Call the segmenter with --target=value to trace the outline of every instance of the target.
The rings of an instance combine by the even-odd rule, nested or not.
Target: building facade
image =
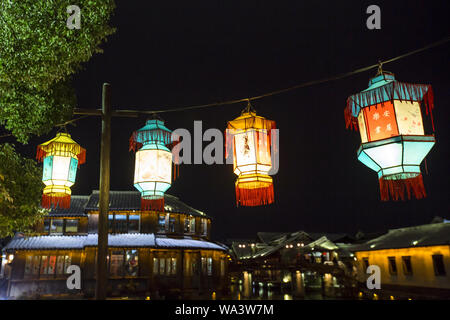
[[[165,194],[165,212],[140,211],[140,194],[136,191],[111,191],[109,208],[108,263],[109,280],[107,291],[108,296],[150,296],[150,298],[196,297],[227,289],[229,257],[226,246],[210,240],[211,218],[202,212],[192,208],[173,196]],[[84,297],[93,297],[95,292],[98,218],[99,210],[98,206],[99,194],[97,190],[88,196],[72,196],[70,209],[55,209],[37,226],[33,234],[17,234],[3,249],[2,275],[7,298],[24,298],[36,295],[78,295]],[[81,271],[81,289],[68,289],[67,280],[71,273],[67,268],[71,265],[79,266]]]
[[[425,225],[391,230],[382,236],[353,247],[358,273],[358,280],[364,284],[369,276],[366,272],[369,265],[379,266],[381,274],[380,281],[381,290],[371,290],[382,298],[443,298],[448,299],[450,295],[450,223],[434,223]]]

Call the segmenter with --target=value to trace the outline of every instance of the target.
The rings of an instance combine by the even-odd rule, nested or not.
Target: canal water
[[[273,279],[261,279],[249,272],[245,271],[232,277],[230,288],[230,294],[229,299],[238,300],[306,300],[353,299],[358,298],[348,293],[352,291],[347,289],[337,278],[330,274],[321,275],[313,272],[283,272],[277,277]]]

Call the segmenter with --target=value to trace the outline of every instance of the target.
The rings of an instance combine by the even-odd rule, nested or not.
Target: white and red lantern
[[[238,177],[235,184],[236,198],[237,205],[248,206],[258,206],[274,203],[274,191],[272,178],[268,174],[272,166],[271,153],[271,139],[272,129],[275,129],[275,122],[256,115],[256,113],[248,109],[242,113],[240,117],[228,122],[226,137],[226,151],[232,150],[233,154],[233,166],[234,172]]]

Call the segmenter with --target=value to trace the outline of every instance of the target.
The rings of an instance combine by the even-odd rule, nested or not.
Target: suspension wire
[[[174,112],[220,106],[241,103],[247,101],[249,102],[271,96],[291,91],[296,89],[328,82],[338,80],[373,69],[377,68],[381,65],[393,62],[409,56],[441,45],[450,41],[450,36],[449,36],[436,42],[430,44],[426,46],[383,61],[380,60],[377,64],[375,64],[357,69],[356,70],[317,80],[308,81],[303,83],[286,88],[251,97],[231,100],[227,101],[181,107],[170,108],[166,109],[162,107],[158,107],[159,110],[145,111],[123,110],[124,113],[131,113],[135,112],[143,114]]]
[[[180,107],[165,108],[161,106],[156,108],[158,110],[117,110],[113,111],[113,115],[117,116],[132,117],[136,117],[141,114],[153,115],[161,113],[175,112],[199,109],[229,105],[252,101],[275,95],[310,86],[338,80],[373,69],[378,68],[382,65],[393,62],[444,44],[450,41],[450,36],[447,37],[423,47],[383,61],[380,60],[378,63],[357,69],[352,71],[321,79],[304,82],[290,87],[251,97],[236,99],[226,101]],[[96,115],[101,115],[100,110],[84,109],[75,109],[75,114],[84,114],[85,116]],[[80,117],[80,118],[68,121],[69,122],[77,121],[85,117]]]
[[[423,47],[403,54],[384,61],[379,60],[378,64],[375,64],[357,69],[356,70],[317,80],[308,81],[286,88],[270,92],[256,96],[206,104],[155,110],[114,110],[113,115],[117,116],[132,117],[136,117],[141,114],[146,115],[144,114],[155,116],[160,113],[174,112],[199,109],[213,107],[236,104],[244,102],[248,103],[247,107],[251,107],[250,102],[256,100],[275,95],[291,91],[296,89],[324,83],[342,79],[360,73],[373,69],[379,68],[384,64],[390,63],[444,44],[450,41],[450,36],[447,37]],[[89,109],[79,109],[75,108],[74,114],[82,114],[82,116],[78,118],[69,120],[63,123],[55,125],[57,127],[64,127],[68,124],[73,124],[77,121],[93,115],[101,115],[101,110]],[[0,138],[11,136],[13,134],[8,134],[6,135],[0,136]]]

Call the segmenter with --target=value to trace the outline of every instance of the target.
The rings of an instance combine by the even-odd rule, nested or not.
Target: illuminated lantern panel
[[[426,196],[420,165],[435,143],[435,137],[431,135],[425,135],[420,102],[424,101],[426,115],[430,114],[434,106],[433,97],[431,86],[410,84],[397,82],[391,73],[383,72],[370,80],[368,89],[358,94],[349,97],[345,114],[348,125],[360,130],[361,144],[357,152],[358,160],[373,170],[377,172],[380,185],[381,200],[398,200],[413,196],[418,199]]]
[[[55,138],[38,146],[37,151],[37,160],[43,162],[43,176],[42,180],[45,186],[43,192],[42,207],[46,208],[50,208],[57,205],[61,208],[70,208],[71,187],[75,182],[77,169],[79,165],[85,163],[85,149],[81,148],[76,142],[72,140],[69,134],[65,133],[58,133]]]
[[[275,129],[275,122],[256,115],[254,111],[243,112],[240,117],[228,122],[226,138],[226,150],[232,149],[233,155],[233,166],[234,172],[238,177],[235,184],[236,197],[237,205],[248,206],[256,206],[270,204],[274,202],[274,192],[272,179],[268,174],[272,166],[271,157],[271,129]]]
[[[148,120],[144,127],[134,132],[130,140],[130,150],[134,150],[139,149],[136,153],[134,181],[134,186],[141,194],[141,204],[142,210],[151,210],[164,211],[164,193],[170,188],[172,180],[172,154],[168,146],[172,144],[171,135],[171,131],[164,126],[164,122],[160,120]]]

